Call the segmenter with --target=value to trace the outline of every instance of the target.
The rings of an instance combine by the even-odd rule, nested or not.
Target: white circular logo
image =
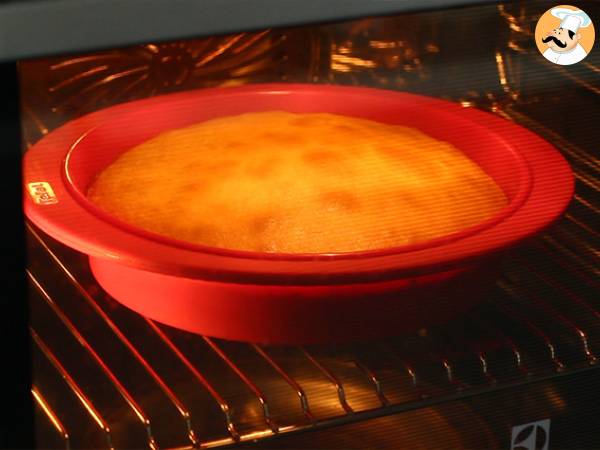
[[[595,32],[592,20],[586,12],[574,6],[568,5],[559,5],[548,10],[539,18],[535,31],[535,41],[538,49],[547,60],[557,65],[571,65],[582,61],[592,49],[595,37]]]

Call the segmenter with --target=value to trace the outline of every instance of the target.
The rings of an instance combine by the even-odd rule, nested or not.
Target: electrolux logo
[[[511,444],[510,450],[549,450],[550,419],[537,421],[512,427]]]

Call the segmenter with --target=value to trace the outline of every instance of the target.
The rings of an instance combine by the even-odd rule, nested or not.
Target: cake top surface
[[[88,189],[89,200],[126,223],[178,240],[220,248],[278,253],[336,253],[381,249],[421,242],[456,232],[486,220],[500,211],[508,203],[505,194],[478,165],[449,143],[437,140],[413,128],[376,122],[369,120],[326,113],[299,114],[280,111],[268,111],[216,118],[184,128],[167,131],[125,152],[100,173]]]

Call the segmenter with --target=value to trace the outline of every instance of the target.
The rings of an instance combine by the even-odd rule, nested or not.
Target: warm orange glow
[[[42,409],[53,425],[60,434],[66,439],[68,439],[68,434],[58,418],[51,409],[44,399],[35,386],[31,387],[31,391],[37,403]]]
[[[213,247],[271,253],[332,253],[382,249],[422,242],[456,232],[484,221],[501,210],[506,204],[505,194],[482,169],[451,144],[427,136],[417,129],[332,114],[301,114],[273,111],[218,118],[182,129],[168,131],[124,153],[100,174],[87,193],[90,200],[127,223],[179,240]],[[165,173],[178,175],[165,178]]]
[[[374,61],[366,59],[338,54],[334,54],[332,57],[332,62],[334,63],[353,66],[357,67],[372,68],[376,67],[378,65]]]
[[[404,43],[399,41],[378,41],[374,40],[369,42],[370,47],[378,49],[388,49],[392,48],[403,47]]]
[[[78,385],[65,369],[57,358],[35,332],[31,330],[32,337],[42,351],[48,359],[55,367],[60,372],[61,376],[69,386],[74,394],[75,394],[81,403],[99,427],[107,432],[109,431],[108,425],[104,422],[91,403],[83,393]]]
[[[500,52],[496,52],[495,57],[496,62],[498,70],[499,78],[501,84],[505,90],[508,89],[507,81],[504,62],[502,54]]]

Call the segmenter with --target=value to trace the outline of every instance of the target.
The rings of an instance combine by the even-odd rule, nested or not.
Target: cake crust
[[[184,128],[167,131],[123,153],[99,174],[88,189],[88,198],[102,209],[131,225],[178,240],[220,248],[275,253],[329,253],[352,252],[387,248],[422,242],[456,232],[486,220],[500,211],[507,203],[507,197],[488,174],[451,144],[437,140],[413,128],[327,113],[298,114],[280,111],[268,111],[217,118]]]

